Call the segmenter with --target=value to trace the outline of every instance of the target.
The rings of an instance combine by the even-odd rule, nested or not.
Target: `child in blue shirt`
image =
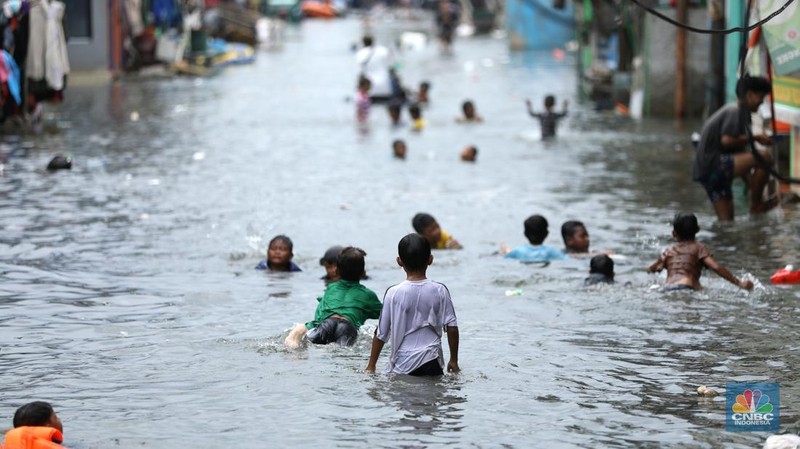
[[[524,223],[524,234],[531,244],[517,247],[510,251],[504,248],[505,258],[519,260],[525,262],[537,262],[557,260],[563,260],[568,257],[560,250],[542,244],[549,232],[547,219],[540,215],[534,215],[527,218]]]

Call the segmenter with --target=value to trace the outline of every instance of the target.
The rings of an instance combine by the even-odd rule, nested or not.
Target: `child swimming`
[[[506,247],[501,246],[502,253],[505,253],[505,258],[514,259],[526,262],[542,262],[567,259],[566,255],[558,249],[544,245],[543,243],[549,233],[547,220],[542,215],[532,215],[525,220],[524,225],[524,234],[531,244],[519,246],[509,251]]]
[[[462,249],[462,245],[448,233],[441,228],[436,220],[432,215],[425,213],[417,213],[412,220],[412,225],[416,232],[428,240],[433,249]]]
[[[319,299],[313,320],[296,326],[285,339],[284,344],[290,348],[298,348],[305,339],[315,344],[323,344],[336,343],[342,346],[354,345],[358,335],[358,330],[367,319],[377,319],[380,315],[382,305],[373,291],[363,286],[360,281],[365,275],[365,252],[359,248],[348,247],[341,250],[336,259],[336,270],[340,280],[330,283],[327,287],[323,296]]]
[[[564,223],[561,228],[561,233],[565,246],[565,253],[572,255],[583,254],[589,253],[590,239],[586,228],[582,222],[573,220],[571,220]]]
[[[584,281],[584,285],[589,286],[599,284],[615,284],[614,261],[607,255],[601,254],[593,257],[590,261],[590,274]]]
[[[277,235],[269,242],[266,259],[262,261],[254,268],[260,270],[278,271],[291,272],[296,272],[303,271],[292,261],[293,255],[293,243],[290,238],[284,235]]]
[[[664,251],[658,260],[647,268],[647,272],[652,273],[667,269],[667,279],[664,291],[683,290],[702,290],[699,280],[702,267],[709,268],[725,279],[743,289],[751,290],[754,284],[749,280],[741,280],[736,277],[714,259],[709,249],[703,244],[695,241],[695,237],[700,228],[695,215],[690,213],[679,213],[674,217],[672,234],[677,243]]]

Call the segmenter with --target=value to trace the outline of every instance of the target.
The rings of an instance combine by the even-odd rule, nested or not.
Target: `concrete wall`
[[[105,70],[109,68],[109,31],[107,5],[108,1],[91,0],[91,22],[92,34],[91,38],[79,37],[68,37],[67,44],[71,71],[90,71]],[[75,14],[79,12],[68,10],[68,14]]]
[[[648,14],[645,20],[646,34],[644,54],[645,86],[644,115],[674,117],[674,99],[676,72],[676,47],[677,35],[675,26]],[[701,117],[705,106],[706,86],[710,68],[710,35],[687,32],[686,73],[687,102],[686,113],[687,117]],[[690,8],[689,13],[689,25],[699,28],[709,28],[708,14],[705,8]],[[662,9],[659,11],[674,19],[675,9]]]

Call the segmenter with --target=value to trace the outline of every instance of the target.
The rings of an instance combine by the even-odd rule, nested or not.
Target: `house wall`
[[[109,42],[108,5],[112,0],[86,0],[67,2],[67,23],[65,27],[65,33],[67,37],[67,47],[72,71],[90,71],[105,70],[109,68]]]
[[[649,14],[645,18],[646,35],[644,68],[646,72],[645,91],[645,115],[669,117],[674,116],[674,98],[676,74],[676,53],[677,31],[675,26]],[[686,59],[686,117],[701,117],[705,109],[706,89],[710,68],[710,35],[687,32]],[[689,24],[695,28],[708,28],[708,22],[706,8],[690,8],[688,12]],[[676,14],[675,9],[663,9],[659,11],[674,19]]]

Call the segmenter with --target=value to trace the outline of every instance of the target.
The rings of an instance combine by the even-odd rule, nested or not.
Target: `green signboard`
[[[800,76],[800,2],[794,1],[791,5],[763,26],[763,31],[772,60],[774,74],[781,76]],[[787,0],[760,0],[758,4],[760,17],[766,17],[784,5]]]

